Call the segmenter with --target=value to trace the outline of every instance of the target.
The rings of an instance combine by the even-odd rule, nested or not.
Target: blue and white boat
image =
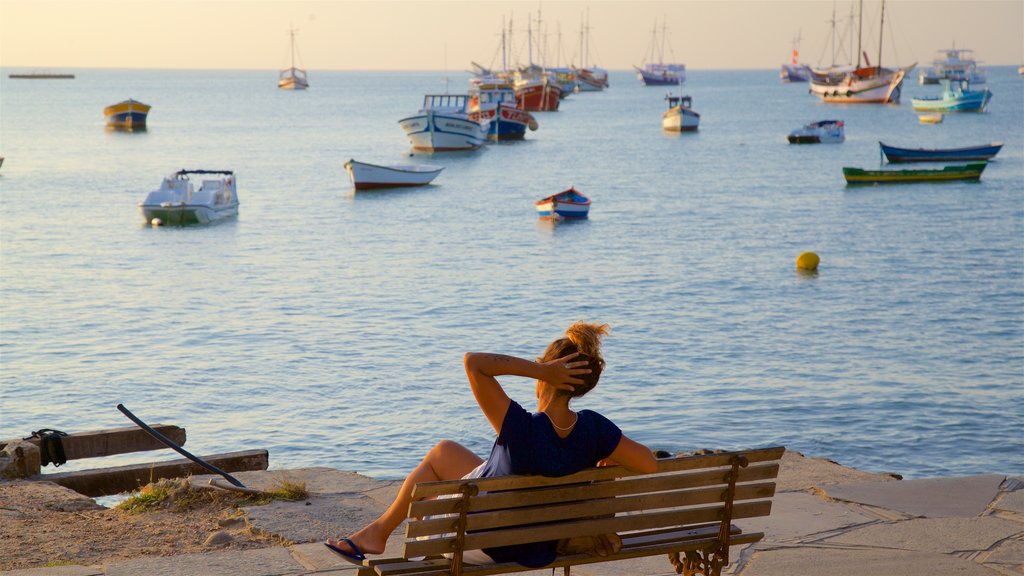
[[[980,90],[969,90],[969,83],[965,81],[954,81],[944,78],[941,82],[943,86],[942,95],[936,98],[923,97],[919,98],[912,98],[912,106],[915,111],[942,112],[984,112],[992,96],[992,92],[987,88]]]
[[[939,84],[944,79],[959,81],[963,80],[975,84],[985,83],[986,75],[983,69],[979,68],[973,56],[973,51],[969,49],[959,49],[955,48],[938,51],[943,57],[934,60],[931,68],[922,69],[919,73],[919,84]]]
[[[590,199],[578,191],[574,187],[556,194],[534,202],[540,219],[565,220],[574,220],[587,219],[591,203]]]
[[[1003,146],[1002,142],[955,148],[935,149],[916,148],[916,149],[896,147],[879,142],[881,151],[889,163],[930,162],[975,161],[988,161],[995,157]]]
[[[426,152],[472,150],[479,148],[487,140],[490,121],[477,122],[471,119],[467,111],[468,95],[438,94],[429,94],[424,96],[423,106],[417,114],[399,120],[399,124],[410,140],[413,150]]]
[[[637,76],[645,86],[679,85],[685,82],[685,65],[677,63],[664,63],[664,52],[667,34],[667,27],[663,24],[661,38],[659,42],[657,25],[655,25],[645,59],[646,64],[642,67],[633,66],[637,71]]]
[[[811,123],[791,132],[787,137],[790,144],[838,143],[842,143],[845,139],[845,125],[843,121],[839,120],[823,120]]]
[[[481,88],[471,92],[469,107],[470,111],[469,118],[479,123],[490,122],[488,136],[489,140],[522,140],[527,129],[536,130],[538,125],[533,115],[518,107],[515,91],[509,87],[495,87],[493,88]]]

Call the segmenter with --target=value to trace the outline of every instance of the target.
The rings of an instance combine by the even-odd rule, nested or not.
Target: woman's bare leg
[[[407,477],[403,483],[396,498],[384,513],[370,524],[349,536],[350,540],[365,554],[383,554],[387,538],[406,517],[412,498],[412,491],[416,483],[460,479],[483,462],[481,458],[458,443],[447,440],[443,440],[430,450],[419,464]],[[327,543],[346,551],[351,551],[349,546],[341,541],[328,539]]]

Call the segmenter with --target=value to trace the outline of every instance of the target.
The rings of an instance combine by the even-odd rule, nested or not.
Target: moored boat
[[[969,161],[989,160],[996,156],[1003,146],[1003,142],[993,142],[989,144],[974,146],[940,149],[927,149],[921,148],[913,149],[896,147],[879,142],[880,150],[889,163],[926,162]]]
[[[432,182],[445,167],[428,165],[375,165],[350,159],[344,165],[356,190],[364,190],[388,188],[424,186]]]
[[[920,124],[938,124],[943,123],[944,115],[940,113],[928,113],[924,114],[921,114],[918,116]]]
[[[646,86],[680,85],[685,82],[685,64],[664,62],[664,54],[667,35],[667,27],[663,22],[661,38],[659,42],[657,22],[655,23],[648,49],[644,59],[646,63],[641,67],[634,66],[637,72],[637,77]]]
[[[844,122],[840,120],[824,120],[811,123],[791,132],[787,137],[789,143],[794,144],[831,143],[842,143],[845,139]]]
[[[560,84],[555,81],[551,74],[536,66],[532,66],[520,70],[515,73],[514,88],[518,107],[522,110],[529,111],[558,111],[563,95],[563,90]]]
[[[544,198],[534,203],[540,219],[570,220],[587,219],[591,203],[589,198],[572,187],[557,194]]]
[[[159,188],[149,193],[138,205],[145,222],[155,225],[171,225],[204,224],[237,215],[239,203],[236,191],[235,175],[233,171],[214,170],[186,170],[182,169],[164,178]],[[213,179],[204,179],[198,190],[194,189],[193,183],[189,177],[194,175],[203,176],[210,175],[217,176]]]
[[[109,126],[116,128],[122,128],[130,130],[137,129],[144,129],[146,126],[147,119],[151,106],[129,99],[124,101],[105,107],[103,111]]]
[[[400,125],[409,139],[414,150],[431,152],[444,151],[475,150],[484,144],[488,136],[489,122],[477,122],[469,118],[467,109],[468,95],[438,94],[424,95],[423,106],[417,114],[399,120]]]
[[[676,96],[670,93],[664,98],[668,103],[668,109],[662,114],[662,124],[663,130],[676,132],[691,131],[695,131],[699,129],[700,114],[691,109],[693,99],[689,96]]]
[[[491,140],[522,140],[527,129],[536,130],[538,125],[532,114],[519,108],[514,90],[507,88],[496,88],[494,89],[478,89],[471,93],[469,104],[469,118],[479,123],[490,122],[487,138]]]
[[[963,165],[946,166],[940,169],[872,170],[868,170],[852,167],[843,167],[843,173],[847,184],[877,184],[900,183],[953,181],[964,180],[979,180],[987,164],[986,162]]]
[[[290,53],[291,57],[290,62],[290,67],[279,72],[278,86],[280,89],[293,90],[303,90],[308,89],[309,85],[305,69],[295,66],[295,29],[290,29],[291,48]]]
[[[957,49],[954,45],[952,49],[939,50],[943,57],[935,59],[931,68],[923,69],[919,72],[919,81],[921,85],[932,84],[938,84],[945,79],[956,81],[966,81],[976,84],[984,83],[987,79],[984,70],[978,67],[977,63],[973,56],[973,51],[969,49]]]
[[[782,64],[780,72],[780,79],[784,82],[792,83],[797,82],[806,82],[810,80],[811,74],[811,70],[809,66],[799,62],[799,43],[801,39],[799,33],[793,42],[791,62]]]
[[[992,92],[987,88],[980,90],[969,90],[969,84],[965,81],[953,81],[944,78],[941,82],[943,86],[943,93],[938,97],[930,97],[912,98],[912,106],[915,111],[944,112],[984,112],[992,96]]]

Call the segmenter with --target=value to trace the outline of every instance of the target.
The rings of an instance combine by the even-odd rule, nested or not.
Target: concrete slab
[[[737,520],[733,522],[745,532],[765,532],[765,542],[806,542],[816,540],[835,531],[871,522],[874,518],[863,515],[841,503],[827,501],[814,495],[802,492],[788,492],[779,494],[774,497],[770,516],[752,519]]]
[[[102,576],[104,573],[104,568],[99,566],[65,565],[63,566],[46,567],[27,569],[21,569],[9,571],[0,571],[0,576]]]
[[[930,518],[943,517],[972,517],[982,514],[999,493],[999,487],[1005,478],[1002,474],[965,477],[911,480],[897,482],[845,484],[823,487],[824,493],[829,497]]]
[[[279,576],[295,574],[302,574],[306,571],[299,562],[295,560],[286,548],[277,547],[262,549],[198,554],[163,557],[151,557],[113,563],[106,567],[106,576],[138,576],[143,574],[147,576],[222,576],[228,574],[235,576]]]
[[[806,457],[801,453],[787,450],[784,454],[780,464],[780,471],[776,481],[777,487],[777,492],[805,490],[826,485],[844,483],[889,482],[898,480],[890,474],[865,472],[844,466],[827,459]]]
[[[285,481],[297,484],[303,484],[308,492],[320,494],[360,493],[401,484],[396,481],[381,481],[354,472],[319,467],[285,470],[250,471],[231,474],[249,488],[264,490],[273,490]],[[194,484],[207,485],[210,478],[222,478],[218,475],[202,475],[191,478]]]
[[[307,501],[293,502],[278,501],[264,506],[254,506],[242,508],[252,529],[280,537],[291,543],[304,543],[321,541],[329,537],[339,537],[353,533],[378,517],[386,509],[377,501],[360,493],[347,495],[313,495]]]
[[[744,576],[861,576],[867,574],[878,574],[908,576],[956,575],[961,576],[995,576],[995,572],[979,564],[958,557],[932,553],[874,549],[860,550],[803,547],[799,548],[758,551],[738,574]]]
[[[349,563],[331,551],[319,542],[295,545],[288,547],[292,554],[303,566],[312,571],[333,570],[343,570],[354,569],[355,565]],[[404,539],[402,535],[404,528],[404,524],[392,534],[387,543],[383,557],[396,557],[402,554]]]
[[[993,505],[993,509],[1012,512],[1020,514],[1024,514],[1024,490],[1019,490],[1014,492],[1002,493]]]
[[[838,544],[864,546],[876,548],[947,553],[989,550],[995,543],[1021,532],[1024,527],[1018,523],[990,516],[974,518],[921,518],[888,524],[877,524],[855,529],[826,540],[829,545]]]

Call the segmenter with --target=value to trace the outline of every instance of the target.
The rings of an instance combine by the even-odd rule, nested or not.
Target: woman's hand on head
[[[579,352],[575,352],[568,355],[544,363],[545,371],[544,381],[557,389],[572,392],[576,385],[584,383],[577,376],[588,374],[592,371],[588,367],[588,360],[573,361],[579,354]]]

